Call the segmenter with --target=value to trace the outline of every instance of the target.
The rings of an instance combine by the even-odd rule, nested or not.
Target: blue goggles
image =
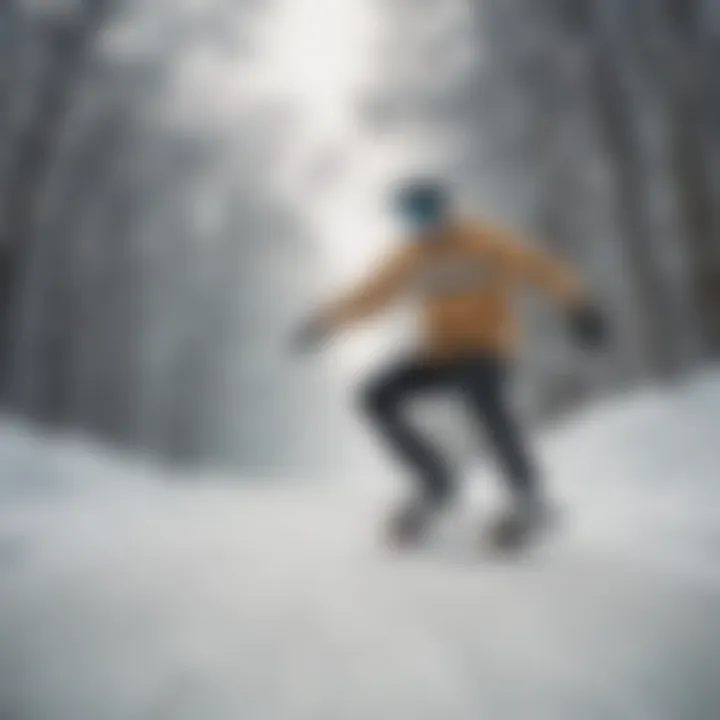
[[[426,201],[402,202],[399,208],[399,214],[402,221],[413,231],[424,231],[432,228],[442,222],[444,215],[444,210],[438,203]]]

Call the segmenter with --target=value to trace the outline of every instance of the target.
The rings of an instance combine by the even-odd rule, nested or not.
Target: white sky
[[[283,0],[266,16],[260,44],[258,75],[253,79],[259,92],[290,104],[295,114],[282,181],[286,192],[305,215],[307,225],[325,253],[327,287],[319,287],[318,298],[333,291],[336,282],[340,284],[363,273],[378,251],[391,240],[394,230],[385,205],[385,190],[414,151],[402,138],[381,139],[371,135],[358,116],[372,83],[383,79],[377,64],[383,61],[379,50],[385,25],[378,16],[383,6],[372,0]],[[377,344],[378,334],[348,339],[339,352],[342,367],[362,366]],[[314,183],[316,168],[330,164],[329,176]]]

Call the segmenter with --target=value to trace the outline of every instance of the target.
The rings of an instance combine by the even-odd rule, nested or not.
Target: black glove
[[[301,326],[292,338],[292,349],[296,352],[304,353],[316,350],[330,334],[329,328],[320,318],[311,318]]]
[[[568,319],[571,336],[582,347],[593,350],[604,347],[608,341],[608,327],[602,314],[595,305],[589,303],[571,311]]]

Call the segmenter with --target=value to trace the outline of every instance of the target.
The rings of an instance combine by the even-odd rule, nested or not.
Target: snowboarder
[[[400,189],[395,200],[396,209],[408,230],[408,238],[358,287],[322,308],[302,327],[295,340],[300,349],[312,349],[345,326],[380,311],[405,292],[415,292],[423,319],[424,341],[417,354],[383,371],[364,386],[361,393],[362,407],[382,438],[416,476],[420,492],[390,518],[389,532],[392,542],[406,544],[420,540],[438,511],[449,503],[457,487],[451,472],[439,451],[410,424],[402,411],[406,400],[436,389],[459,389],[488,433],[513,500],[510,511],[502,515],[493,526],[491,536],[498,545],[508,548],[517,546],[542,526],[547,507],[534,462],[504,396],[505,381],[518,340],[517,320],[512,305],[518,290],[531,286],[551,296],[567,314],[572,335],[588,347],[600,346],[605,336],[605,323],[580,279],[565,264],[507,230],[484,221],[470,221],[456,215],[443,185],[432,181],[414,181]]]

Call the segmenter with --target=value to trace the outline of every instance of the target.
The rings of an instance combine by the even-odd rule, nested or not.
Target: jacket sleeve
[[[584,284],[571,267],[559,258],[532,244],[516,233],[503,228],[494,227],[481,230],[478,240],[500,269],[515,281],[539,290],[561,305],[571,309],[584,304],[587,299],[587,291]]]
[[[382,263],[352,290],[334,301],[327,304],[321,311],[320,316],[326,327],[334,330],[346,325],[366,318],[384,309],[406,288],[416,264],[416,257],[411,247],[403,247]]]

